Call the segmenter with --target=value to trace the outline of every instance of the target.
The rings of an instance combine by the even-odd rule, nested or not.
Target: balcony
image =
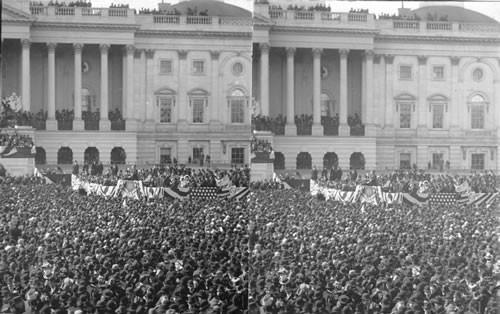
[[[57,120],[58,124],[58,130],[73,130],[73,121],[71,120]]]
[[[195,30],[204,31],[244,32],[251,32],[252,28],[252,18],[238,17],[201,16],[162,15],[157,15],[141,14],[136,16],[136,22],[141,25],[141,30],[152,30],[189,31]]]
[[[299,25],[317,27],[335,27],[341,24],[343,28],[347,25],[367,27],[372,28],[374,25],[374,15],[367,13],[352,13],[334,12],[312,11],[284,10],[278,9],[268,9],[268,17],[275,21],[277,25],[284,26]]]
[[[87,130],[98,131],[99,129],[99,120],[95,121],[96,120],[84,120],[84,129]]]
[[[36,16],[39,21],[49,21],[72,22],[102,23],[106,24],[121,23],[128,23],[133,24],[135,21],[134,9],[120,8],[104,8],[82,7],[45,6],[31,6],[30,8],[31,14]]]

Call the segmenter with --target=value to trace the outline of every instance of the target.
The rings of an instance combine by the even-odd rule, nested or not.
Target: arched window
[[[284,153],[278,152],[274,152],[275,158],[273,164],[274,162],[274,169],[279,170],[285,169],[285,158],[283,154]]]
[[[125,150],[121,147],[114,147],[111,151],[111,164],[125,164],[126,162],[126,154]]]
[[[296,169],[312,169],[312,160],[311,155],[307,152],[302,152],[297,155],[296,164]]]
[[[195,89],[188,93],[189,99],[189,104],[192,109],[192,123],[204,123],[205,119],[205,109],[204,111],[205,106],[208,106],[208,94],[206,91],[199,89]]]
[[[35,164],[46,164],[46,152],[44,148],[42,147],[36,147]]]
[[[352,154],[350,158],[350,169],[359,170],[364,170],[365,168],[365,160],[364,155],[360,152],[356,152]]]
[[[333,167],[339,166],[338,165],[338,157],[336,153],[334,152],[328,152],[324,155],[323,160],[323,167],[326,169],[330,169]]]
[[[244,123],[245,115],[245,110],[248,100],[244,93],[241,89],[237,88],[232,91],[229,97],[229,106],[231,110],[231,123]]]
[[[468,104],[468,108],[470,113],[471,123],[471,129],[485,129],[485,114],[487,113],[489,104],[483,95],[477,93],[472,95],[469,99]]]
[[[58,151],[57,163],[60,164],[72,164],[73,160],[73,153],[70,147],[61,147]]]
[[[172,121],[173,108],[175,105],[175,92],[169,89],[163,89],[155,92],[156,99],[159,115],[159,123],[171,123]]]
[[[97,148],[95,147],[89,147],[85,150],[84,155],[84,163],[88,163],[97,162],[99,161],[99,152]]]

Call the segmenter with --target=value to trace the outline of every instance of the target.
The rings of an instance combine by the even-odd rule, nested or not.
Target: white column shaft
[[[365,108],[366,116],[365,120],[367,124],[372,124],[375,122],[374,107],[373,81],[373,55],[366,55],[366,75],[365,80],[366,84],[365,101]]]
[[[127,46],[127,88],[127,102],[126,100],[127,106],[127,119],[130,120],[130,119],[135,120],[136,118],[134,112],[134,46]]]
[[[108,119],[109,106],[108,103],[108,51],[109,47],[105,46],[101,46],[101,68],[100,97],[100,120],[107,121]]]
[[[22,77],[21,96],[22,106],[23,110],[30,111],[31,107],[30,102],[30,50],[30,44],[31,44],[29,40],[22,40]]]
[[[294,94],[295,90],[294,85],[294,60],[295,48],[288,48],[287,55],[287,117],[286,117],[288,125],[295,125],[294,119],[295,115],[294,100]]]
[[[313,52],[313,124],[317,125],[321,124],[321,68],[321,49],[314,49]]]
[[[269,102],[269,46],[266,44],[262,45],[261,46],[260,69],[260,96],[261,114],[264,116],[269,116],[270,107]]]
[[[55,82],[55,44],[49,44],[48,49],[48,120],[55,120]]]
[[[82,99],[81,95],[82,87],[82,70],[81,66],[82,66],[81,62],[82,58],[82,46],[78,44],[74,46],[74,105],[74,120],[82,120],[82,108],[81,103]]]
[[[340,124],[347,124],[347,115],[348,111],[347,106],[347,53],[342,53],[341,51],[340,62],[340,110],[339,114],[340,118]]]

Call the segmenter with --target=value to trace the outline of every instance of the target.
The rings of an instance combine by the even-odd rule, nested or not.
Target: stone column
[[[127,81],[126,88],[127,92],[126,105],[127,109],[127,113],[126,130],[129,131],[137,131],[137,121],[136,116],[134,110],[135,110],[134,105],[134,55],[135,47],[132,45],[126,45],[126,51],[127,77],[126,75]]]
[[[124,45],[121,50],[122,50],[122,109],[121,107],[122,115],[123,120],[127,120],[128,116],[127,101],[127,53],[126,48]]]
[[[99,127],[100,131],[109,131],[111,124],[108,116],[109,108],[108,99],[109,101],[108,92],[109,92],[108,87],[108,54],[110,46],[106,44],[100,44],[101,59],[100,96],[100,118]]]
[[[82,99],[81,95],[82,87],[82,54],[83,44],[78,43],[73,45],[74,49],[74,111],[73,130],[79,131],[84,130],[84,122],[82,119],[82,108],[81,103]]]
[[[268,43],[261,43],[260,46],[261,55],[260,58],[260,97],[261,115],[265,116],[269,116],[269,59],[269,55],[270,47]]]
[[[315,136],[323,135],[323,127],[321,124],[321,55],[324,50],[317,48],[312,49],[313,55],[313,116],[312,135],[317,135]]]
[[[393,65],[394,55],[384,55],[384,57],[386,68],[386,74],[385,107],[385,129],[394,129],[394,111],[395,105],[394,107],[393,90],[393,78],[394,74]]]
[[[22,79],[21,94],[22,110],[30,111],[31,107],[30,102],[30,91],[31,93],[30,84],[30,49],[31,41],[28,39],[24,39],[21,41],[22,47]]]
[[[178,88],[179,92],[176,106],[178,113],[178,122],[177,124],[179,129],[186,129],[188,124],[188,114],[189,106],[187,98],[187,53],[189,53],[185,50],[178,50],[179,65],[178,84]]]
[[[55,112],[56,111],[55,106],[55,57],[56,43],[47,43],[48,53],[48,112],[46,124],[46,130],[58,130]]]
[[[155,50],[151,49],[145,51],[146,57],[146,118],[146,128],[151,130],[154,126],[155,122],[155,117],[158,111],[155,110],[156,106],[156,101],[153,89],[153,84],[155,75],[154,72],[154,58]]]
[[[493,98],[496,106],[492,106],[489,108],[493,108],[496,114],[496,119],[497,136],[500,142],[500,77],[497,76],[497,78],[494,78],[494,93]],[[500,156],[498,153],[496,156],[498,166],[497,171],[500,171]],[[498,63],[499,68],[500,66],[500,58],[497,59]]]
[[[134,106],[135,116],[139,123],[144,123],[146,119],[146,99],[145,95],[146,83],[146,62],[145,53],[144,49],[135,49],[134,56],[134,89],[135,93],[134,98]]]
[[[294,100],[294,94],[295,90],[294,85],[294,57],[296,48],[288,47],[290,48],[286,48],[287,56],[287,113],[286,117],[287,121],[285,127],[285,135],[297,135],[297,130],[294,119],[295,115]]]
[[[222,125],[220,117],[220,108],[226,108],[220,98],[219,91],[219,61],[220,51],[210,51],[211,59],[211,101],[209,102],[210,122],[210,129],[214,131],[218,131]]]
[[[426,103],[427,101],[427,73],[426,68],[427,56],[418,56],[418,62],[419,66],[418,73],[418,84],[419,88],[418,103],[418,111],[417,115],[418,119],[417,127],[419,133],[427,131],[428,127],[427,123],[428,107]]]
[[[339,49],[340,59],[340,102],[339,115],[340,119],[339,124],[339,136],[350,136],[350,129],[347,123],[347,115],[348,113],[347,104],[347,58],[349,53],[349,49]]]
[[[374,50],[367,50],[365,53],[365,58],[366,62],[365,69],[365,81],[366,85],[365,92],[365,100],[364,104],[366,108],[365,110],[366,114],[365,123],[365,136],[376,136],[375,119],[374,105],[373,80],[373,64]]]
[[[451,65],[451,76],[450,80],[451,84],[451,104],[448,105],[448,109],[450,112],[450,130],[452,137],[454,134],[458,136],[460,131],[460,114],[459,116],[460,111],[459,100],[458,95],[459,97],[458,72],[458,66],[460,61],[460,57],[454,56],[450,57]]]

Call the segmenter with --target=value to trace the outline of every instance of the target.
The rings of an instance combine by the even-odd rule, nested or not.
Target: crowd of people
[[[252,136],[251,143],[251,151],[254,152],[258,152],[269,153],[273,151],[273,149],[271,143],[267,140],[263,139],[259,139],[254,136]]]
[[[102,166],[102,163],[96,162],[84,164],[81,170],[77,160],[73,165],[72,173],[85,182],[101,184],[107,186],[115,186],[119,180],[142,180],[145,186],[178,188],[179,187],[216,187],[218,180],[228,179],[233,186],[240,187],[248,187],[250,180],[250,168],[246,166],[241,167],[233,166],[229,169],[214,169],[206,168],[194,169],[181,164],[161,165],[156,165],[150,168],[140,169],[134,165],[124,170],[119,168],[116,164],[107,169]]]
[[[317,4],[313,6],[310,6],[306,8],[305,6],[292,5],[290,4],[287,8],[287,10],[302,11],[314,11],[327,12],[331,12],[331,7],[323,4]]]
[[[2,313],[138,313],[243,313],[248,303],[248,216],[245,203],[232,200],[158,201],[150,204],[139,201],[129,201],[124,205],[121,199],[107,199],[97,196],[84,196],[58,185],[46,185],[30,180],[0,182],[2,205],[0,213],[0,274],[0,306]]]
[[[378,19],[383,20],[402,20],[419,21],[423,19],[420,16],[415,13],[412,15],[405,15],[393,14],[381,13],[378,17]],[[438,16],[437,13],[433,14],[428,13],[425,19],[427,21],[444,21],[444,22],[448,21],[448,16],[446,15],[442,16]]]
[[[251,252],[249,274],[250,289],[249,313],[256,313],[260,310],[265,313],[313,313],[352,314],[392,313],[489,314],[498,313],[498,302],[495,298],[499,280],[499,265],[496,259],[498,250],[498,235],[495,230],[498,225],[498,213],[494,206],[486,208],[438,206],[431,208],[420,208],[408,205],[399,205],[389,209],[379,206],[352,204],[344,204],[313,198],[300,190],[254,190],[249,207],[251,225],[249,243]]]
[[[178,16],[183,14],[176,8],[175,7],[173,11],[161,11],[156,9],[142,8],[139,10],[139,14],[143,14],[148,15],[152,14],[153,15],[176,15]]]
[[[384,174],[376,174],[375,171],[368,172],[364,175],[360,175],[356,170],[351,170],[343,174],[341,169],[335,167],[330,170],[324,169],[320,172],[314,167],[311,174],[311,179],[318,180],[322,185],[344,191],[354,191],[358,185],[381,186],[382,191],[392,193],[457,193],[456,186],[466,186],[470,192],[481,193],[496,193],[498,184],[497,177],[491,172],[487,171],[477,172],[467,176],[455,174],[434,174],[428,173],[422,170],[399,170]]]
[[[34,145],[33,140],[29,135],[26,135],[20,134],[16,132],[0,132],[0,147],[12,147],[27,148],[31,149]]]

